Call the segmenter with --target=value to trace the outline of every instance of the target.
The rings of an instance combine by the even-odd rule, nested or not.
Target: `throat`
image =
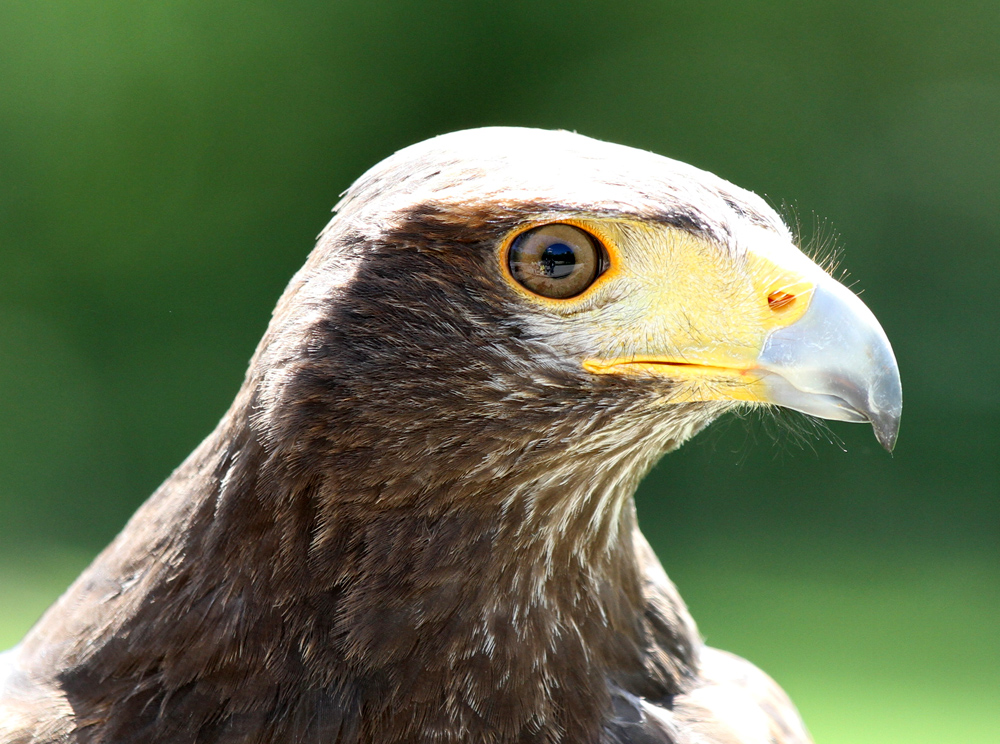
[[[380,731],[380,741],[432,740],[430,732],[462,732],[455,740],[533,741],[531,731],[563,731],[567,742],[594,741],[611,704],[609,690],[614,686],[639,686],[637,693],[659,698],[677,690],[649,658],[658,643],[648,621],[643,576],[632,540],[631,505],[611,540],[598,551],[584,550],[573,535],[524,530],[530,520],[505,521],[492,514],[481,520],[462,513],[420,518],[403,514],[382,514],[378,526],[370,524],[367,542],[349,561],[355,574],[332,583],[320,596],[330,598],[327,639],[335,639],[330,660],[356,685],[368,709],[364,718],[392,719],[398,735]]]
[[[283,634],[299,637],[296,648],[309,650],[295,661],[311,687],[335,688],[357,703],[359,727],[381,722],[373,741],[549,741],[595,742],[612,711],[614,689],[659,701],[682,690],[691,665],[695,634],[680,600],[649,574],[661,571],[637,528],[632,493],[643,468],[622,468],[555,479],[550,468],[534,475],[522,469],[517,480],[486,479],[464,469],[461,487],[440,481],[430,495],[406,480],[382,482],[368,495],[357,484],[336,484],[335,493],[353,493],[354,499],[330,498],[330,484],[301,494],[295,512],[303,522],[289,532],[312,535],[308,546],[299,545],[272,563],[288,573],[274,582],[278,588],[298,584],[299,591],[282,599]]]

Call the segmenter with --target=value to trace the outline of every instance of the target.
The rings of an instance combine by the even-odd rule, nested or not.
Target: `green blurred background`
[[[758,417],[722,421],[660,465],[639,493],[644,527],[712,644],[740,652],[765,668],[788,688],[820,743],[996,741],[1000,727],[1000,385],[1000,7],[995,0],[881,2],[359,2],[163,0],[157,3],[5,0],[0,6],[0,647],[11,645],[223,414],[282,288],[310,249],[338,196],[363,170],[402,146],[445,131],[494,123],[569,129],[683,159],[764,195],[800,225],[805,239],[843,247],[842,265],[886,329],[899,359],[907,404],[895,456],[880,451],[868,426],[780,426]]]

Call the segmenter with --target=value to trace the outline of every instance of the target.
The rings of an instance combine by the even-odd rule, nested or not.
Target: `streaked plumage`
[[[711,175],[662,157],[561,132],[486,128],[447,135],[401,151],[358,179],[279,303],[234,405],[211,434],[135,515],[125,529],[7,657],[0,691],[0,742],[150,743],[154,742],[491,742],[797,744],[810,741],[792,704],[772,681],[749,663],[703,645],[686,608],[638,529],[631,495],[651,464],[733,406],[768,400],[836,418],[869,418],[890,444],[898,421],[898,377],[883,335],[810,261],[796,256],[787,229],[761,199]],[[536,297],[505,274],[505,246],[522,230],[554,221],[581,226],[608,244],[610,268],[580,295],[563,301]],[[845,343],[879,351],[862,370],[837,371],[840,388],[788,393],[800,364],[773,351],[780,334],[782,355],[812,312],[808,292],[834,298],[861,335]],[[774,298],[778,286],[804,292],[790,313]],[[750,352],[768,367],[738,368],[739,355]],[[820,344],[810,357],[844,356]]]

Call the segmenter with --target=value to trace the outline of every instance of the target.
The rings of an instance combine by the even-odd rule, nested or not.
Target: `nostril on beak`
[[[780,312],[787,309],[792,306],[796,299],[796,295],[785,291],[777,290],[768,295],[767,301],[771,310],[775,312]]]

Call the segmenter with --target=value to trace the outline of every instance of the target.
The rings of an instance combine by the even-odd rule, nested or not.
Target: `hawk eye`
[[[549,224],[529,230],[516,237],[511,245],[508,255],[509,270],[516,281],[529,290],[544,297],[555,299],[571,298],[585,291],[604,270],[606,263],[602,246],[592,235],[577,227],[565,224]]]

